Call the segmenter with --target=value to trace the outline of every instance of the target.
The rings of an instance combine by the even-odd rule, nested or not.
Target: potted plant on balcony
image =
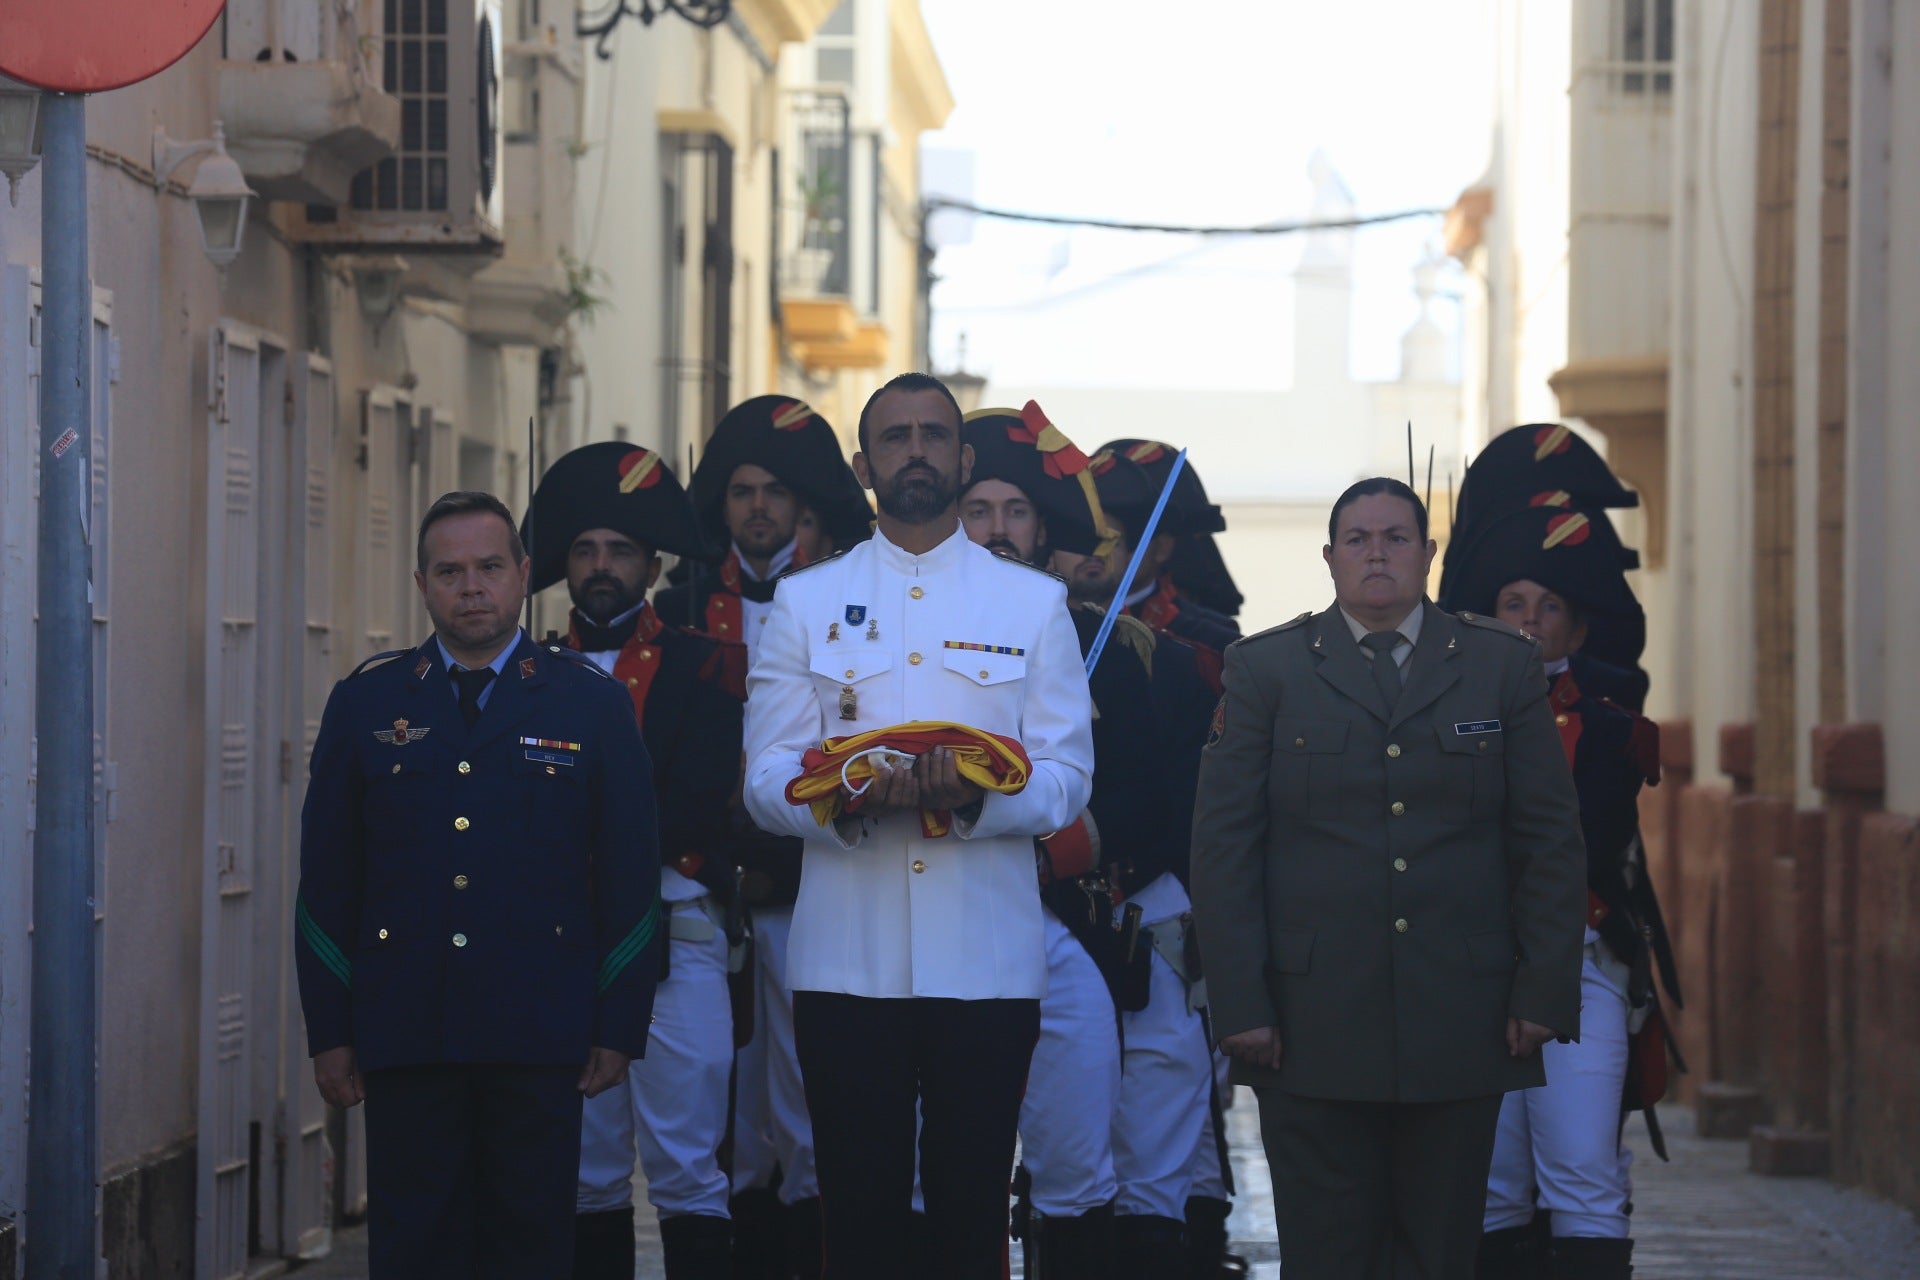
[[[803,172],[797,181],[802,201],[802,228],[799,244],[793,252],[790,268],[790,279],[796,294],[817,295],[822,293],[840,247],[845,225],[840,213],[843,193],[832,168],[823,160],[810,177]]]

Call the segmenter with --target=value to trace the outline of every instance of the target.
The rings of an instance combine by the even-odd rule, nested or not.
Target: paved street
[[[1838,1187],[1823,1179],[1769,1179],[1746,1173],[1746,1144],[1695,1138],[1689,1111],[1662,1108],[1673,1163],[1661,1164],[1646,1147],[1644,1128],[1635,1120],[1628,1129],[1635,1156],[1635,1280],[1907,1280],[1920,1274],[1920,1227],[1910,1215],[1865,1193]],[[1230,1226],[1236,1251],[1253,1262],[1253,1280],[1274,1280],[1282,1274],[1272,1224],[1272,1206],[1251,1093],[1242,1089],[1228,1122],[1240,1194]],[[365,1280],[364,1229],[341,1233],[333,1257],[298,1269],[299,1280]],[[641,1259],[637,1280],[661,1280],[656,1223],[643,1211],[639,1230]],[[644,1193],[637,1181],[635,1198],[644,1205]]]

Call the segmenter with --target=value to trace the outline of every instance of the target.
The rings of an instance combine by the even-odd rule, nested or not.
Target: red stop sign
[[[225,0],[7,0],[0,4],[0,73],[48,90],[80,93],[114,89],[151,77],[176,62],[200,40],[223,9]]]

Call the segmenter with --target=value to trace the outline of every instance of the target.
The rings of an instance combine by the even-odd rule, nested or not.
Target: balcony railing
[[[846,297],[850,291],[853,258],[851,204],[853,145],[850,104],[844,93],[828,90],[800,90],[787,94],[786,129],[775,194],[775,221],[780,257],[779,276],[784,294],[799,298]]]

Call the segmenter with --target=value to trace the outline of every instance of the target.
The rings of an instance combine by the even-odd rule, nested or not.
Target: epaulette
[[[412,649],[403,649],[379,653],[365,660],[350,672],[346,679],[351,680],[374,666],[411,653]]]
[[[1452,615],[1460,621],[1474,627],[1495,632],[1530,644],[1535,643],[1533,637],[1497,619],[1470,612],[1462,612]]]
[[[776,582],[832,562],[848,554],[852,547],[837,550],[820,560],[811,562],[805,565],[791,566],[774,577]]]
[[[548,653],[562,658],[602,679],[613,681],[614,677],[585,655],[561,644],[548,643],[541,646]]]
[[[1124,613],[1116,617],[1110,640],[1117,641],[1138,658],[1150,675],[1152,670],[1153,656],[1159,641],[1157,634],[1141,620]]]
[[[1301,626],[1315,615],[1310,609],[1283,623],[1243,637],[1232,642],[1228,647],[1230,648],[1266,637],[1278,635]]]
[[[1047,569],[1022,559],[990,553],[1002,563],[1023,568],[1055,580],[1064,586],[1068,585],[1067,580],[1063,577]]]

